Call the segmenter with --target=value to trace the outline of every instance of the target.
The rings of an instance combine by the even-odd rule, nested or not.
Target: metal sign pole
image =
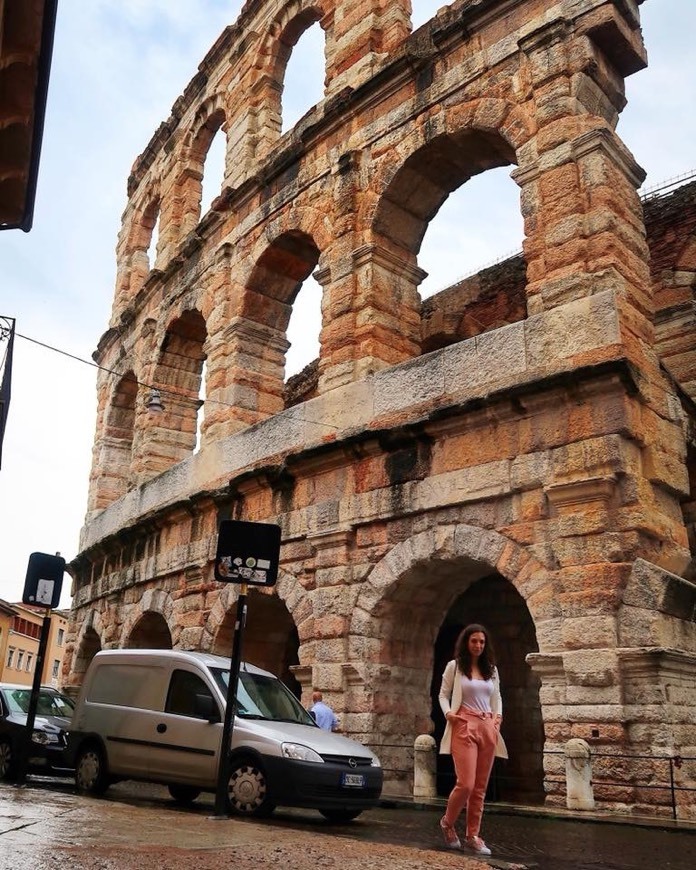
[[[221,742],[215,803],[215,812],[214,819],[226,819],[230,817],[229,793],[230,755],[234,723],[233,718],[236,713],[236,699],[238,679],[241,659],[241,646],[243,630],[246,623],[247,605],[247,584],[241,584],[239,593],[231,659],[230,672]]]
[[[24,736],[19,759],[16,782],[18,786],[24,785],[26,780],[27,767],[31,749],[31,743],[39,697],[45,654],[48,642],[51,620],[47,611],[43,621],[35,667],[33,681],[28,710]]]

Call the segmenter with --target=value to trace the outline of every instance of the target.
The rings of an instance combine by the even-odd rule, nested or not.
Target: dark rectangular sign
[[[281,534],[281,528],[274,524],[229,520],[224,520],[220,525],[215,566],[215,579],[221,582],[241,583],[259,586],[274,586],[277,579]]]
[[[24,603],[54,609],[58,607],[61,595],[65,561],[61,556],[35,552],[30,555],[28,564],[22,601]]]

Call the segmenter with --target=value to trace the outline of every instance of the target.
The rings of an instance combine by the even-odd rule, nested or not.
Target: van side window
[[[193,717],[202,717],[200,712],[201,706],[197,701],[197,697],[210,699],[217,710],[217,705],[209,688],[199,676],[189,671],[181,670],[175,670],[172,674],[164,712]]]

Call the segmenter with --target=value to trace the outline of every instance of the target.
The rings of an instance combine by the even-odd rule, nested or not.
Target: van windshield
[[[251,673],[240,670],[237,689],[237,713],[241,718],[270,720],[281,722],[288,722],[315,726],[314,720],[282,682],[275,678]],[[229,677],[229,671],[218,668],[211,668],[214,677],[224,696],[227,696]]]

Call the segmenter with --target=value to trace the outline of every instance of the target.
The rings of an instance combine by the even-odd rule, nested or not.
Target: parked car
[[[109,650],[99,652],[90,664],[76,704],[69,739],[69,757],[74,764],[77,789],[99,794],[118,779],[133,779],[166,784],[174,800],[190,803],[203,791],[216,791],[223,721],[230,670],[230,659],[201,653],[173,650]],[[229,798],[232,810],[243,815],[269,815],[277,805],[315,808],[331,821],[347,821],[358,816],[362,810],[378,803],[384,778],[378,757],[368,748],[351,739],[319,728],[305,709],[275,675],[243,662],[240,669],[230,759]]]
[[[66,757],[67,741],[67,732],[74,709],[74,703],[70,698],[53,688],[45,686],[40,688],[33,731],[31,736],[28,769],[52,774],[68,772]],[[0,683],[0,779],[15,779],[22,744],[25,739],[27,715],[30,703],[31,687]]]

